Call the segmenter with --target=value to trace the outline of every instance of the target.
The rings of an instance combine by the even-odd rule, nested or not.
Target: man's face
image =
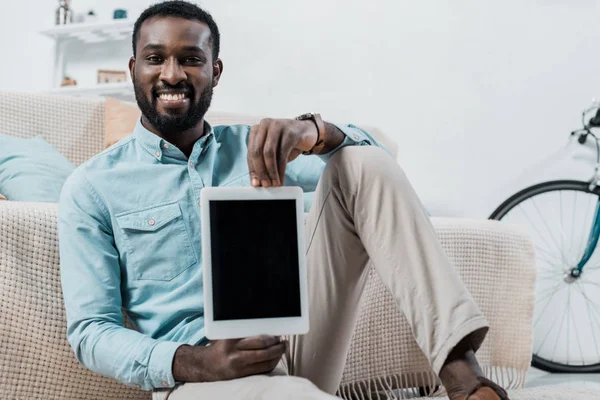
[[[156,17],[146,20],[142,25],[138,36],[136,57],[130,60],[130,71],[134,85],[136,99],[143,115],[155,130],[164,135],[174,135],[196,127],[202,120],[211,103],[213,87],[217,85],[222,68],[220,59],[213,63],[213,58],[209,27],[202,22],[173,17]]]

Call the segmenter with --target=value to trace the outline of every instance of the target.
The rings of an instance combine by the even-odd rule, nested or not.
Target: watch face
[[[301,115],[296,118],[298,120],[304,120],[313,119],[313,114],[311,113],[306,113]]]

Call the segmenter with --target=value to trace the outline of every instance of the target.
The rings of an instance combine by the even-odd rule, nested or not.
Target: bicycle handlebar
[[[589,127],[600,127],[600,108],[599,108],[596,113],[596,115],[592,118],[590,119],[588,123]]]

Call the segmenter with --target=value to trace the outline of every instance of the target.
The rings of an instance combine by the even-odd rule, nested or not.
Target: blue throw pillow
[[[74,169],[74,165],[41,137],[23,138],[18,138],[6,135],[0,135],[0,192],[10,201],[47,202],[58,202],[61,189],[67,178]]]

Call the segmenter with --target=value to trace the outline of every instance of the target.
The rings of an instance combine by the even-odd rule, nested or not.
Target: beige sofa
[[[0,201],[0,306],[0,399],[148,399],[149,394],[92,373],[77,363],[65,337],[65,318],[59,276],[59,262],[56,227],[57,204]],[[491,324],[490,333],[478,355],[487,374],[509,387],[521,387],[530,359],[531,350],[534,273],[534,260],[531,242],[518,228],[486,220],[446,219],[432,218],[441,242]],[[383,392],[399,394],[395,389],[432,385],[436,382],[405,321],[377,276],[371,272],[338,395],[347,398],[380,398]],[[105,122],[104,100],[53,97],[33,94],[0,93],[0,133],[24,137],[41,135],[77,165],[103,149]],[[207,119],[213,124],[251,122],[246,117],[212,113]],[[388,141],[388,146],[394,151],[394,144]]]

